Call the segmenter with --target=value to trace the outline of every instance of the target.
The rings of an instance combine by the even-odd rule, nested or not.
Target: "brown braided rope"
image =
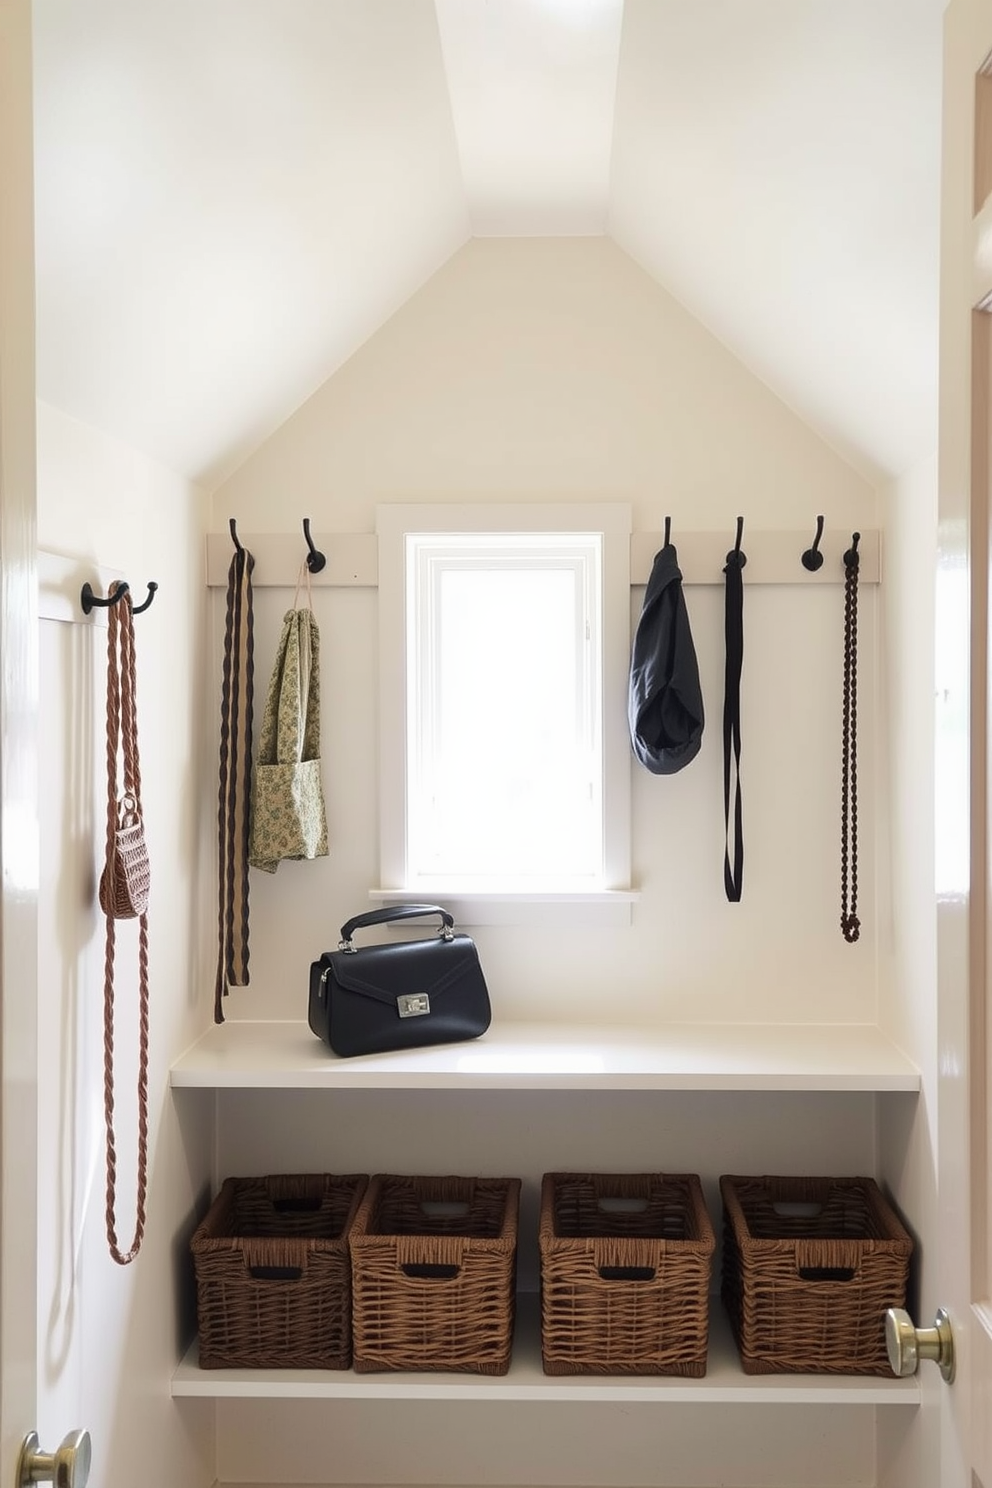
[[[842,748],[841,833],[841,928],[845,941],[852,945],[859,939],[861,926],[857,912],[858,896],[858,810],[857,787],[857,646],[859,555],[856,547],[861,535],[854,532],[852,546],[844,555],[845,570],[845,618]]]
[[[251,577],[255,559],[247,550],[240,546],[232,557],[228,579],[221,707],[218,824],[219,884],[218,930],[219,949],[215,986],[214,1022],[224,1022],[223,1001],[231,986],[249,985],[249,859],[252,725],[253,721],[253,595]]]
[[[139,916],[139,1052],[137,1085],[138,1133],[135,1234],[127,1253],[122,1252],[117,1236],[116,1219],[117,1152],[114,1120],[115,1106],[114,1080],[115,922],[111,909],[106,910],[106,943],[104,997],[104,1082],[106,1142],[106,1231],[111,1256],[119,1265],[127,1265],[137,1257],[144,1236],[147,1181],[149,1010],[148,981],[148,913]],[[118,819],[117,774],[119,744],[123,747],[125,787],[136,800],[140,817],[140,769],[138,757],[136,702],[136,675],[131,594],[127,591],[108,611],[108,652],[107,761],[108,783],[107,849],[108,872],[112,872]],[[109,590],[112,598],[119,587],[115,582]]]

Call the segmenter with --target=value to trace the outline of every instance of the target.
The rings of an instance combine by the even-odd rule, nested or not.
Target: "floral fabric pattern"
[[[308,860],[328,855],[326,816],[320,770],[319,632],[312,609],[292,609],[286,612],[262,719],[252,795],[252,818],[249,862],[255,867],[274,874],[283,859]]]

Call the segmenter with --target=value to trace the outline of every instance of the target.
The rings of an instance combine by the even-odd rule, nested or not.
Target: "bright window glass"
[[[528,924],[630,924],[630,750],[626,711],[630,642],[630,507],[622,503],[461,504],[384,504],[377,509],[380,658],[380,885],[369,892],[376,902],[436,901],[450,907],[464,924]]]
[[[603,886],[604,872],[602,709],[602,534],[408,534],[406,536],[407,655],[406,680],[407,771],[407,882],[412,887],[439,879],[475,888]]]

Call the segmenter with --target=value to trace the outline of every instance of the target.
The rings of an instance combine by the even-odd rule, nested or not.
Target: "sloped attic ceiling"
[[[609,234],[869,479],[895,475],[931,452],[935,438],[941,0],[167,0],[35,0],[38,377],[41,398],[214,488],[471,236]]]

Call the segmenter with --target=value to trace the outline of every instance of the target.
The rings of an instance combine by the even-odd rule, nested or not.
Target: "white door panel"
[[[989,1422],[992,1393],[992,1288],[989,1277],[990,1243],[988,1024],[992,936],[990,889],[992,874],[990,707],[992,696],[989,637],[990,505],[992,498],[992,318],[974,303],[976,222],[983,216],[992,181],[992,115],[986,66],[992,51],[991,0],[952,0],[945,19],[945,77],[941,329],[940,552],[937,589],[936,674],[937,860],[952,869],[938,887],[939,1299],[952,1316],[957,1378],[942,1391],[941,1484],[992,1488],[992,1439]],[[953,778],[970,778],[970,799],[940,787]]]
[[[0,1033],[2,1201],[0,1205],[0,1472],[4,1483],[12,1482],[21,1439],[35,1425],[37,1370],[35,1299],[36,1047],[37,866],[36,779],[37,624],[34,543],[35,485],[30,6],[26,0],[2,0],[0,7],[0,780]]]

